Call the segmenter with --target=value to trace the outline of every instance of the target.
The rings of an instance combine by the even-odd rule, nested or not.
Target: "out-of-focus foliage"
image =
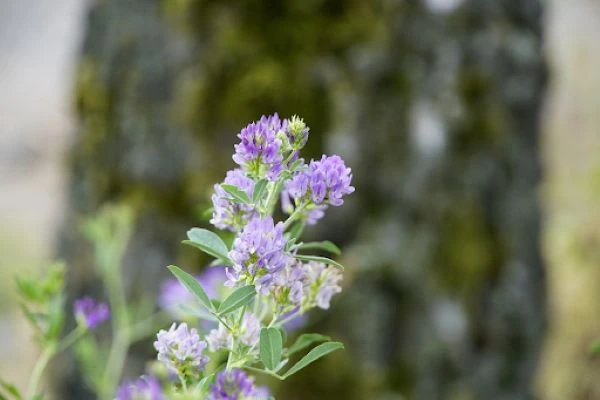
[[[538,115],[545,75],[541,55],[539,1],[301,1],[103,0],[92,4],[76,85],[80,130],[72,155],[71,206],[59,252],[75,267],[74,280],[81,291],[95,284],[85,275],[90,253],[73,227],[80,215],[94,211],[103,201],[119,199],[132,205],[139,217],[124,262],[137,266],[125,282],[131,297],[156,288],[167,264],[200,265],[207,260],[175,244],[187,228],[196,223],[198,204],[206,202],[212,183],[222,180],[221,171],[231,168],[230,149],[243,122],[277,110],[284,118],[298,112],[319,136],[313,136],[307,153],[315,155],[336,148],[354,169],[357,194],[344,209],[330,213],[321,229],[307,232],[315,239],[329,238],[349,249],[344,259],[350,287],[340,301],[332,305],[331,318],[312,322],[348,343],[347,348],[290,379],[277,398],[375,399],[380,398],[529,399],[544,325],[544,284],[538,243],[539,215],[535,191],[539,176],[537,147]],[[131,362],[131,376],[139,373]]]

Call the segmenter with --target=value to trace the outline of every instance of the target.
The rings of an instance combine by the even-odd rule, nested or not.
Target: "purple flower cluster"
[[[286,192],[294,199],[308,199],[314,204],[319,205],[326,204],[335,206],[339,206],[343,204],[343,197],[348,194],[352,193],[355,189],[351,185],[352,176],[351,169],[347,167],[342,159],[338,155],[329,156],[323,155],[321,159],[317,161],[313,160],[309,163],[308,169],[300,171],[286,184]]]
[[[188,329],[187,323],[182,323],[178,326],[174,322],[168,331],[160,330],[157,335],[157,339],[154,343],[154,347],[158,352],[158,360],[164,363],[167,368],[172,372],[182,376],[192,373],[193,374],[198,372],[204,368],[208,362],[208,357],[203,353],[207,346],[206,342],[201,339],[196,329]]]
[[[238,338],[241,344],[249,347],[253,347],[258,343],[260,334],[261,324],[257,317],[253,314],[248,312],[245,313],[239,328]],[[230,332],[221,324],[218,328],[212,330],[205,338],[208,344],[209,351],[217,351],[221,349],[230,349],[233,345],[233,338]]]
[[[116,400],[164,400],[165,398],[159,382],[152,376],[143,376],[133,381],[126,381],[120,386],[116,394]]]
[[[281,222],[275,225],[271,217],[255,217],[246,225],[238,237],[234,241],[232,249],[229,253],[229,257],[233,262],[233,266],[225,269],[229,279],[226,285],[235,286],[242,282],[254,284],[259,292],[266,292],[270,286],[276,282],[278,273],[289,263],[290,258],[285,252],[286,241],[283,235],[284,228]]]
[[[78,322],[89,329],[93,329],[110,318],[110,311],[108,305],[105,303],[98,303],[88,296],[75,300],[74,305],[74,313]]]
[[[277,113],[268,117],[263,115],[260,120],[252,123],[242,129],[238,136],[242,142],[235,145],[235,153],[232,159],[253,177],[266,177],[271,180],[277,180],[283,168],[282,142],[278,136],[278,132],[285,132],[287,128],[287,121],[280,119]]]
[[[244,225],[246,224],[249,219],[257,214],[252,205],[235,203],[231,199],[230,195],[218,184],[214,185],[214,193],[212,196],[213,210],[213,216],[210,222],[219,229],[224,229],[236,232]],[[236,169],[228,172],[223,184],[233,185],[244,192],[251,198],[254,190],[255,182],[251,179],[240,169]]]
[[[331,298],[341,291],[340,283],[342,276],[339,270],[317,262],[310,262],[306,263],[298,261],[295,263],[288,265],[281,274],[280,284],[273,287],[272,292],[275,298],[282,304],[291,304],[299,306],[301,313],[315,306],[324,309],[329,309]]]
[[[208,400],[264,400],[268,399],[270,395],[268,389],[264,387],[259,387],[255,386],[253,378],[249,376],[243,371],[239,369],[235,369],[230,371],[223,371],[218,374],[213,385],[211,386]]]

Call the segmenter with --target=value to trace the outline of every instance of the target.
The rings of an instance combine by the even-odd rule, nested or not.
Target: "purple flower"
[[[159,307],[168,312],[175,318],[186,318],[185,312],[181,310],[180,306],[187,304],[194,304],[196,298],[174,277],[164,281],[161,286],[158,297],[158,303]],[[205,269],[200,275],[196,276],[197,281],[200,283],[210,298],[217,298],[223,290],[223,285],[226,280],[225,268],[221,266],[216,266]]]
[[[276,282],[278,272],[288,264],[290,258],[285,252],[286,241],[283,236],[283,222],[275,225],[271,217],[260,218],[255,216],[246,226],[235,240],[229,255],[234,265],[225,269],[229,279],[225,285],[234,286],[241,282],[245,282],[256,285],[258,291],[264,293]]]
[[[239,369],[234,369],[228,372],[224,370],[217,374],[214,384],[211,386],[208,400],[257,400],[261,399],[266,400],[270,396],[268,389],[264,387],[257,387],[255,386],[253,377],[249,376],[243,371]]]
[[[287,121],[281,121],[276,112],[274,115],[267,117],[263,115],[259,121],[254,122],[243,128],[238,136],[242,141],[235,145],[235,153],[232,159],[252,176],[259,177],[266,177],[271,180],[277,180],[282,170],[283,157],[281,150],[282,143],[278,136],[278,132],[287,130]]]
[[[79,323],[92,330],[105,321],[109,319],[110,315],[110,311],[108,305],[105,303],[97,303],[90,297],[85,297],[75,300],[74,305],[74,314]]]
[[[219,184],[214,185],[214,193],[212,196],[213,210],[213,216],[210,222],[216,227],[220,229],[225,229],[236,232],[247,223],[249,219],[257,214],[253,206],[245,204],[241,204],[233,202],[230,195]],[[235,186],[246,193],[252,199],[255,182],[251,179],[247,177],[241,169],[235,169],[227,173],[224,183]]]
[[[116,394],[116,400],[163,400],[165,399],[159,382],[152,376],[143,376],[133,381],[126,381],[120,386]]]
[[[343,197],[355,191],[351,184],[352,176],[351,169],[346,167],[342,159],[338,155],[329,156],[323,155],[319,161],[312,160],[307,169],[301,171],[290,180],[286,186],[286,190],[293,199],[303,199],[308,198],[316,205],[326,204],[338,206],[343,204]]]
[[[157,335],[157,339],[154,343],[154,347],[158,352],[158,360],[164,363],[171,372],[184,376],[191,374],[197,374],[205,367],[209,360],[203,353],[207,346],[206,342],[201,339],[196,329],[188,329],[187,323],[182,323],[178,326],[174,322],[168,331],[160,330]]]
[[[245,313],[240,326],[239,332],[237,336],[241,344],[250,347],[252,347],[258,344],[261,326],[261,323],[253,313],[248,312]],[[213,330],[205,337],[210,351],[216,351],[220,349],[230,349],[233,345],[233,338],[230,332],[221,324],[220,324],[218,328]]]

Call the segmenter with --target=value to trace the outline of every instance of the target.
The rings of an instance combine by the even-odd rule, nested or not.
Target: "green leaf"
[[[282,348],[282,338],[278,329],[273,327],[269,328],[263,328],[260,333],[260,358],[265,367],[269,370],[274,370],[278,365],[281,358]]]
[[[44,299],[43,292],[37,283],[31,280],[16,277],[15,280],[18,291],[25,299],[36,302],[40,302]]]
[[[62,331],[63,326],[65,318],[64,307],[64,295],[57,295],[51,299],[48,305],[48,325],[46,330],[45,337],[48,340],[54,340],[58,339]]]
[[[327,342],[321,344],[313,349],[284,374],[283,377],[284,379],[292,375],[312,363],[326,355],[336,350],[344,348],[343,344],[339,342]]]
[[[254,297],[256,293],[255,287],[253,285],[249,285],[237,289],[226,298],[220,305],[218,309],[218,314],[223,315],[231,312],[249,303]]]
[[[259,203],[262,198],[268,183],[268,180],[264,179],[261,179],[255,184],[253,193],[252,198],[252,203],[255,204],[259,204]]]
[[[313,333],[309,333],[307,334],[303,334],[299,336],[293,345],[289,347],[287,351],[287,355],[290,356],[304,349],[314,343],[327,341],[330,340],[330,337],[324,335]]]
[[[172,265],[167,267],[171,272],[188,290],[191,293],[209,310],[214,310],[213,304],[211,302],[208,296],[202,287],[196,279],[191,275],[185,272],[176,266]]]
[[[18,400],[22,399],[22,397],[19,391],[16,386],[6,381],[0,379],[0,385],[7,393],[11,394],[14,398]]]
[[[233,185],[225,184],[220,184],[221,188],[227,192],[232,198],[235,202],[246,204],[250,204],[252,202],[251,201],[246,192],[242,190],[240,190],[237,186]]]
[[[314,261],[323,263],[331,265],[343,271],[344,267],[340,264],[337,262],[325,257],[310,255],[301,255],[297,254],[293,256],[297,259],[307,261]]]
[[[322,241],[320,242],[312,242],[304,243],[298,246],[299,249],[304,250],[311,249],[324,250],[336,255],[340,255],[341,251],[335,244],[329,241]]]
[[[187,232],[188,240],[182,242],[184,243],[196,247],[208,254],[216,258],[229,262],[227,245],[223,241],[218,235],[208,230],[200,228],[193,228]]]

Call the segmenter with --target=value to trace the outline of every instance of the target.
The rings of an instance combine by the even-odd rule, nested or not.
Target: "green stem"
[[[272,215],[273,213],[274,208],[277,202],[277,197],[282,188],[283,182],[281,181],[276,181],[278,182],[274,185],[267,198],[265,210],[265,215]]]
[[[100,391],[100,399],[108,400],[113,398],[114,391],[122,372],[130,344],[130,331],[126,328],[114,335],[108,358],[103,375]]]
[[[187,392],[187,384],[185,378],[180,375],[178,376],[182,386],[184,393]]]
[[[56,353],[59,353],[65,350],[71,346],[81,338],[88,332],[85,328],[78,327],[65,336],[62,340],[58,345]]]
[[[32,399],[37,394],[36,392],[44,372],[48,364],[54,356],[60,353],[68,348],[87,333],[87,330],[80,327],[78,327],[65,336],[59,343],[53,343],[47,346],[45,350],[41,354],[35,365],[28,385],[27,394],[27,399]]]
[[[44,371],[52,357],[56,354],[57,348],[56,342],[45,348],[38,359],[35,365],[28,385],[26,398],[32,400],[36,396],[39,384],[42,377]]]
[[[221,324],[223,324],[228,331],[233,332],[233,329],[218,315],[214,313],[213,314],[218,320]]]
[[[302,213],[306,207],[306,204],[301,204],[301,205],[297,207],[284,223],[283,227],[285,232],[291,225],[294,221],[295,222]]]
[[[267,375],[275,378],[279,380],[283,380],[285,379],[281,376],[277,374],[267,370],[264,370],[248,366],[242,366],[242,368],[254,372]]]
[[[297,313],[293,313],[293,314],[287,317],[282,320],[277,322],[279,325],[283,325],[288,322],[298,317],[299,315]]]

